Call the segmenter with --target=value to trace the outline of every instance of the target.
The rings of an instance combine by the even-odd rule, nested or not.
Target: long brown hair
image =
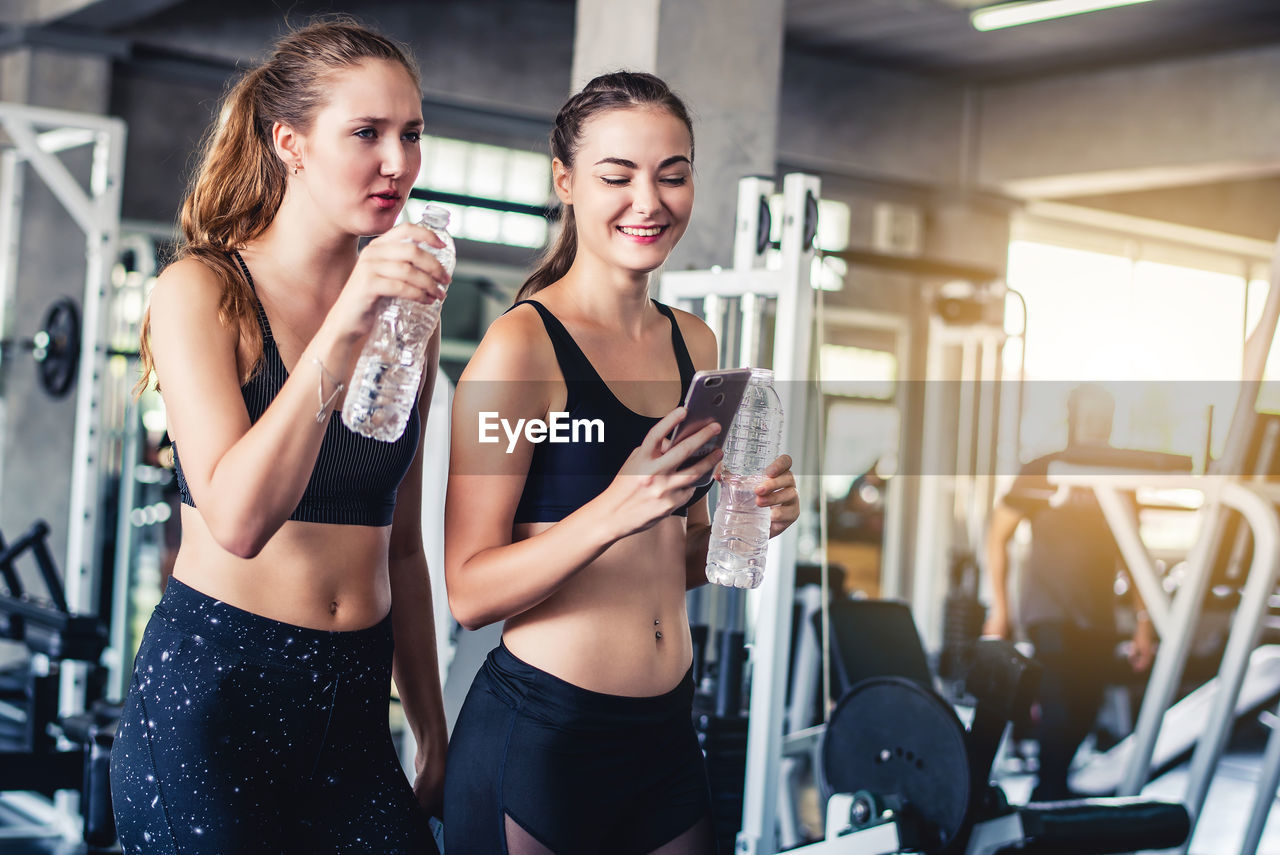
[[[664,109],[683,122],[689,131],[692,158],[693,133],[692,122],[685,104],[661,79],[651,74],[639,72],[619,71],[595,77],[563,105],[558,114],[550,138],[551,155],[571,169],[581,142],[582,127],[590,118],[610,110],[646,107]],[[562,278],[572,266],[577,251],[576,224],[572,205],[563,205],[559,234],[536,268],[519,290],[516,300],[523,300]]]
[[[245,383],[257,369],[262,353],[262,335],[257,319],[257,299],[229,254],[263,233],[275,217],[285,194],[287,167],[274,150],[272,135],[276,122],[306,134],[311,128],[315,115],[328,102],[327,85],[332,74],[368,60],[383,60],[400,64],[420,87],[419,70],[405,49],[347,16],[321,19],[278,38],[268,59],[242,76],[226,94],[219,115],[202,144],[197,168],[180,211],[182,241],[174,260],[193,257],[216,272],[224,286],[218,317],[225,326],[236,326],[251,358],[240,380]],[[155,369],[149,342],[150,310],[143,317],[140,350],[143,374],[135,391],[145,390]]]

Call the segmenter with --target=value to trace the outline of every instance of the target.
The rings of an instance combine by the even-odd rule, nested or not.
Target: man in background
[[[986,542],[986,567],[992,597],[983,635],[1009,639],[1013,636],[1008,594],[1008,546],[1023,518],[1031,525],[1031,545],[1020,587],[1018,620],[1044,669],[1039,694],[1039,776],[1031,801],[1051,801],[1073,798],[1066,780],[1075,752],[1091,730],[1099,710],[1118,639],[1115,616],[1115,580],[1121,554],[1091,489],[1073,488],[1060,495],[1046,478],[1053,461],[1087,458],[1088,449],[1109,447],[1115,404],[1109,392],[1094,383],[1074,388],[1068,398],[1068,441],[1066,449],[1036,459],[1023,466],[1008,493],[995,505]],[[1136,627],[1128,658],[1135,672],[1145,671],[1153,660],[1156,641],[1153,626],[1139,602],[1136,608]]]

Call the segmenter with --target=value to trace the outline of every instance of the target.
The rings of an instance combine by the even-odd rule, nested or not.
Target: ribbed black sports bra
[[[535,300],[525,300],[511,307],[529,304],[539,313],[555,351],[567,388],[565,408],[569,419],[601,420],[604,425],[604,441],[588,441],[588,432],[582,431],[579,441],[562,443],[542,442],[535,444],[524,488],[513,520],[518,523],[559,521],[597,496],[612,482],[626,460],[660,419],[637,414],[619,401],[562,324],[545,306]],[[681,378],[681,399],[687,392],[695,370],[676,320],[670,308],[654,300],[654,305],[670,320],[672,342]],[[672,513],[677,516],[687,516],[688,508],[707,493],[707,487],[698,490],[687,504]]]
[[[331,416],[307,488],[289,520],[336,524],[386,526],[392,523],[398,487],[409,468],[417,451],[421,427],[418,409],[414,407],[405,430],[399,439],[390,443],[366,437],[347,428],[337,412]],[[251,422],[256,423],[289,377],[280,356],[265,312],[259,301],[258,318],[263,336],[263,353],[258,371],[240,388]],[[174,443],[175,472],[182,503],[195,508]],[[256,291],[248,269],[237,251],[234,255],[250,287]]]

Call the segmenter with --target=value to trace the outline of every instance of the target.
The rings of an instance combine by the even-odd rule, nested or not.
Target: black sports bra
[[[566,411],[569,419],[602,420],[605,438],[601,441],[584,430],[577,441],[535,444],[525,484],[514,518],[515,523],[559,521],[603,492],[620,470],[624,462],[660,419],[637,414],[619,401],[562,324],[545,306],[532,299],[514,305],[531,304],[540,315],[552,344],[567,387]],[[681,378],[681,398],[687,393],[694,371],[693,364],[673,313],[666,305],[653,301],[655,306],[670,320],[672,342]],[[675,510],[672,515],[687,516],[688,508],[706,494],[710,486],[697,490],[687,504]]]
[[[374,526],[391,525],[398,487],[417,453],[421,428],[418,410],[415,406],[405,430],[399,439],[390,443],[369,438],[348,429],[337,413],[330,417],[314,468],[302,498],[288,519],[309,522]],[[265,312],[259,301],[258,318],[263,336],[263,353],[258,371],[240,388],[252,423],[257,422],[289,376],[281,359]],[[195,508],[174,443],[175,472],[182,502]],[[234,255],[252,290],[253,280],[239,252]]]

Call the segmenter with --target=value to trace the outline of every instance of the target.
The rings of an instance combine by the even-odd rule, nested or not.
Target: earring
[[[293,172],[295,175],[299,174],[300,168],[301,168],[300,163],[295,163],[293,168]]]

